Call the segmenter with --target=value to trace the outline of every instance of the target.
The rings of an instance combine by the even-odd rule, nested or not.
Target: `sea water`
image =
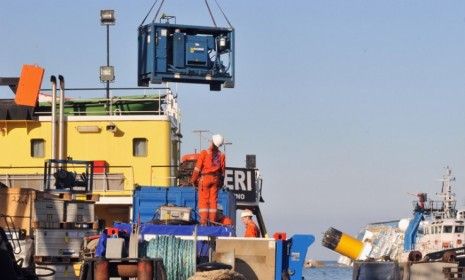
[[[305,268],[303,272],[304,279],[309,280],[352,280],[352,267],[342,266],[338,264],[334,261],[328,261],[324,263],[324,267],[318,268]]]

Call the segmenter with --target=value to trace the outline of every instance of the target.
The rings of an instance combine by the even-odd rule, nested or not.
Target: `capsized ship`
[[[342,254],[338,262],[349,265],[354,260],[360,260],[373,259],[377,260],[384,259],[396,260],[402,262],[424,260],[438,260],[451,261],[458,260],[462,266],[465,256],[465,248],[463,244],[465,236],[464,232],[465,220],[465,210],[457,210],[455,194],[452,189],[455,179],[450,168],[447,168],[442,180],[441,192],[437,194],[443,199],[438,201],[428,200],[427,194],[423,193],[417,194],[419,200],[413,202],[414,209],[412,218],[380,223],[368,224],[360,233],[357,239],[331,228],[326,232],[323,241],[323,246]]]

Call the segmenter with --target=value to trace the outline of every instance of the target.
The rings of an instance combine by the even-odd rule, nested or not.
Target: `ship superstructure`
[[[62,134],[64,147],[52,147],[53,137],[52,129],[53,117],[51,113],[51,101],[39,102],[28,114],[20,115],[13,114],[18,107],[13,99],[4,99],[0,101],[0,117],[0,145],[4,154],[0,159],[0,182],[9,187],[32,188],[42,190],[44,183],[44,161],[53,158],[53,149],[63,150],[62,159],[70,159],[94,161],[93,192],[100,195],[100,200],[96,206],[96,215],[109,225],[115,220],[128,222],[131,215],[133,189],[137,186],[175,186],[180,147],[180,113],[175,96],[169,88],[144,90],[145,95],[136,95],[106,99],[64,99],[64,128]],[[72,165],[67,169],[73,169]]]
[[[418,236],[413,247],[414,250],[419,251],[424,255],[434,252],[447,249],[462,247],[465,236],[464,233],[465,211],[456,209],[456,202],[455,194],[452,190],[455,178],[452,174],[451,169],[447,168],[442,180],[442,185],[441,192],[437,194],[442,197],[442,201],[426,201],[424,208],[420,206],[415,208],[415,215],[424,215],[424,220],[419,225]]]

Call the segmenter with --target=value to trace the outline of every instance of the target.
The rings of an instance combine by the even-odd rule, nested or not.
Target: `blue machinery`
[[[405,233],[404,242],[404,251],[409,251],[414,249],[417,232],[420,223],[423,219],[423,213],[421,212],[414,212],[414,217],[410,222]]]
[[[147,86],[151,83],[159,84],[163,82],[177,82],[188,83],[209,84],[212,91],[220,91],[221,87],[234,88],[234,28],[206,27],[153,22],[139,27],[138,44],[138,86]]]
[[[313,243],[315,239],[313,235],[306,235],[296,234],[291,238],[287,240],[276,240],[276,259],[275,280],[287,279],[283,275],[289,275],[288,279],[293,280],[298,280],[303,279],[302,275],[302,271],[304,264],[308,247]]]

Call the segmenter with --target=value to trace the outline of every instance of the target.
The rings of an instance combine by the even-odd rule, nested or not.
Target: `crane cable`
[[[153,22],[155,22],[157,17],[158,17],[158,15],[165,1],[166,0],[162,0],[162,2],[161,2],[159,7],[154,17]],[[159,0],[155,0],[157,1]]]
[[[151,7],[141,23],[140,23],[139,27],[141,27],[145,22],[147,18],[155,6],[158,1],[159,0],[156,0]]]
[[[213,23],[216,28],[217,26],[217,25],[211,10],[207,0],[204,0],[208,10]]]
[[[231,23],[226,15],[223,10],[221,6],[220,5],[217,0],[215,0],[216,3],[219,9],[227,22],[230,28],[234,28],[233,27]]]
[[[233,27],[231,23],[217,0],[215,0],[215,2],[228,24],[230,28],[234,28]],[[215,20],[212,12],[207,0],[204,0],[208,10],[210,16],[215,27],[217,27],[217,24]],[[143,25],[155,6],[158,2],[158,0],[155,0],[155,1],[144,18],[139,27]],[[158,8],[152,22],[155,22],[163,5],[165,1],[166,0],[162,0],[159,7]]]

